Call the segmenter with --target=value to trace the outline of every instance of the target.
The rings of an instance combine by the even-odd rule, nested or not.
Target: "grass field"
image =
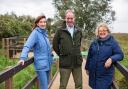
[[[121,62],[121,64],[128,68],[128,34],[114,34],[114,36],[118,41],[123,51],[125,56],[124,57],[124,58]],[[118,89],[128,89],[128,80],[126,80],[122,74],[116,69],[116,71],[115,76],[116,74],[115,78],[117,82],[119,87],[121,87]]]

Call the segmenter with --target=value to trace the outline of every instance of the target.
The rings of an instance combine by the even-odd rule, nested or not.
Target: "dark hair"
[[[35,19],[33,29],[37,27],[37,23],[43,18],[47,18],[43,15],[42,15],[40,16],[39,16]]]

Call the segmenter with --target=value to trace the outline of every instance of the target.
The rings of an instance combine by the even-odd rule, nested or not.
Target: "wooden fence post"
[[[13,82],[12,84],[13,78],[11,77],[5,81],[5,89],[13,89]]]
[[[6,56],[6,48],[5,43],[6,45],[5,41],[6,43],[5,38],[2,38],[2,49],[4,50],[3,55]]]
[[[5,49],[5,38],[2,38],[2,48]]]
[[[38,87],[35,89],[40,89],[40,86],[38,78],[37,79],[36,86]]]
[[[9,38],[6,38],[6,42],[7,42],[6,46],[7,48],[6,47],[7,58],[10,58],[9,51]]]

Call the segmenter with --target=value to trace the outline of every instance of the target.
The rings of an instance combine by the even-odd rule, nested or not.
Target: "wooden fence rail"
[[[3,38],[2,41],[2,47],[5,51],[6,54],[4,55],[9,58],[13,58],[13,57],[16,53],[20,51],[20,53],[22,49],[25,42],[26,42],[27,38],[28,37],[24,37],[14,36],[16,37]]]
[[[115,66],[125,78],[127,81],[128,79],[128,70],[125,66],[121,65],[118,61],[116,64],[115,62]],[[118,85],[116,84],[115,80],[113,80],[113,84],[112,85],[113,89],[119,89]],[[115,79],[116,79],[116,78],[115,77]]]
[[[24,36],[25,37],[18,36],[14,36],[16,37],[2,38],[2,48],[6,51],[4,52],[6,57],[11,58],[15,58],[16,53],[21,52],[24,44],[26,41],[28,37]],[[52,43],[52,39],[54,38],[50,37],[49,37],[51,45]]]
[[[20,71],[28,66],[33,63],[34,59],[32,58],[26,61],[25,62],[24,66],[20,65],[17,65],[7,70],[3,73],[0,74],[0,83],[8,79],[13,76]]]
[[[5,71],[1,73],[0,74],[0,83],[5,82],[5,89],[13,89],[13,82],[12,84],[13,80],[13,76],[18,73],[18,72],[22,70],[34,62],[34,58],[32,58],[26,61],[25,62],[24,66],[20,65],[17,65],[9,69],[8,69]],[[39,89],[39,83],[37,79],[37,76],[34,77],[34,78],[27,83],[26,84],[22,89],[31,89],[32,86],[35,82],[37,86],[37,89]],[[55,62],[57,69],[56,67],[57,71],[55,72],[58,72],[58,62],[57,61]],[[53,84],[51,82],[53,82],[52,78],[53,78],[51,75],[51,79],[50,83],[48,84]],[[51,71],[50,73],[52,73]],[[50,86],[52,85],[48,85]]]
[[[23,45],[27,38],[28,37],[12,37],[10,38],[6,38],[2,39],[3,48],[7,50],[6,51],[5,53],[6,53],[8,57],[10,57],[10,53],[16,54],[15,53],[15,51],[20,50],[22,50]],[[26,61],[24,66],[18,65],[14,66],[14,67],[7,70],[3,73],[0,73],[0,83],[4,81],[5,81],[6,89],[12,89],[13,85],[12,84],[13,77],[12,79],[13,75],[14,75],[18,72],[20,71],[29,65],[32,64],[34,59],[32,57],[31,59]],[[115,67],[119,70],[122,75],[125,76],[125,79],[128,80],[128,70],[125,66],[121,65],[118,61],[116,64],[115,62]],[[22,88],[24,89],[29,89],[34,82],[37,81],[37,77],[34,78],[28,83]],[[116,83],[114,79],[113,81],[112,88],[115,89],[119,89],[119,88]],[[19,43],[20,45],[17,44]],[[52,84],[51,82],[50,84]],[[10,52],[11,51],[13,52]],[[58,71],[58,68],[57,69]],[[37,84],[38,86],[38,83]]]

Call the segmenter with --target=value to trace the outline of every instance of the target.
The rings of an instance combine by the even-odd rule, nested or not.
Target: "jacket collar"
[[[114,38],[112,35],[109,35],[106,39],[102,40],[97,39],[99,38],[94,39],[93,43],[95,44],[99,44],[99,42],[102,42],[106,44],[111,44],[111,41],[115,39]]]
[[[74,32],[80,31],[80,29],[76,26],[74,24]],[[68,31],[67,27],[66,27],[61,30]]]
[[[98,37],[98,41],[104,42],[105,41],[109,40],[111,37],[111,35],[109,35],[104,38],[102,38]]]
[[[47,34],[47,30],[45,29],[39,28],[41,27],[36,27],[35,29],[39,32],[45,34]]]

